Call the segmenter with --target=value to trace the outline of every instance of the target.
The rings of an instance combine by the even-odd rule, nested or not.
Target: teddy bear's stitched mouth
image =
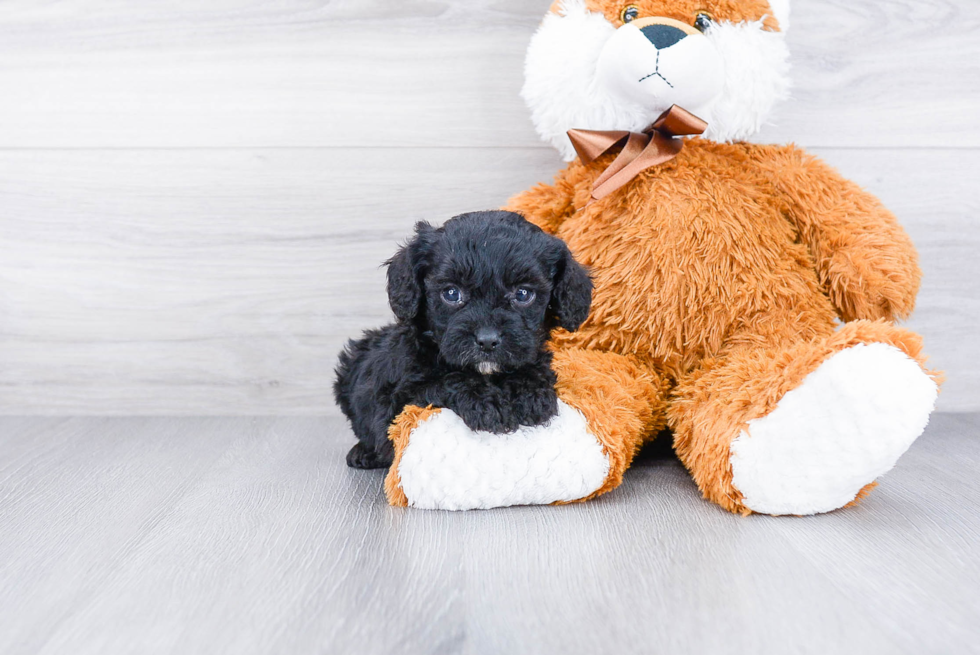
[[[660,51],[657,51],[656,68],[654,72],[639,79],[638,82],[642,83],[646,80],[652,77],[658,77],[671,88],[674,88],[672,84],[659,72],[659,67]]]
[[[658,77],[671,88],[674,88],[672,84],[661,74],[659,72],[655,72],[640,79],[639,82],[642,82],[652,77]]]

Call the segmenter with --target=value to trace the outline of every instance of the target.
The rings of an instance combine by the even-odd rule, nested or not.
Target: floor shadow
[[[667,461],[678,461],[672,447],[673,439],[672,433],[668,428],[659,433],[656,439],[649,443],[645,444],[630,466],[635,467],[650,466]]]

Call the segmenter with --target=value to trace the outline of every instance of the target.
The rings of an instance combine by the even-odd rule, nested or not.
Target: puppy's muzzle
[[[486,327],[482,327],[475,331],[475,339],[478,345],[483,352],[488,354],[494,352],[500,344],[501,340],[501,335],[500,331],[494,328]]]

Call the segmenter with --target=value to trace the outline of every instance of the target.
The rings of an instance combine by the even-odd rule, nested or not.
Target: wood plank
[[[301,0],[266,3],[226,2],[217,7],[188,0],[151,5],[110,0],[53,4],[34,0],[3,4],[0,11],[0,148],[154,147],[471,146],[541,147],[519,95],[525,47],[551,0],[472,0],[464,5],[441,0],[311,3]],[[980,147],[980,40],[974,38],[980,22],[980,4],[967,0],[908,0],[860,6],[846,0],[796,1],[790,40],[794,51],[795,93],[758,139],[830,147]]]
[[[39,652],[52,633],[113,575],[114,571],[158,525],[187,490],[218,458],[234,439],[248,433],[248,419],[195,421],[196,434],[190,434],[177,422],[158,422],[153,430],[145,430],[143,420],[31,420],[4,419],[0,426],[0,520],[4,527],[0,540],[0,611],[5,617],[0,628],[0,653]],[[194,456],[187,456],[189,446]]]
[[[500,206],[512,189],[520,189],[535,164],[553,157],[548,151],[514,152],[492,149],[480,151],[411,150],[138,152],[6,152],[1,154],[0,281],[0,403],[7,413],[222,414],[334,412],[330,390],[334,357],[344,341],[364,328],[389,320],[381,264],[409,234],[416,219],[440,222],[457,212]]]
[[[760,142],[796,142],[807,147],[976,147],[980,142],[980,129],[972,125],[980,111],[980,39],[975,38],[980,27],[980,4],[969,0],[900,0],[884,3],[857,3],[846,0],[793,0],[789,42],[793,57],[794,96],[775,116],[776,127],[761,134]],[[959,127],[947,133],[939,124]]]
[[[550,151],[493,149],[396,149],[302,150],[265,151],[100,151],[0,152],[0,252],[0,414],[336,414],[330,392],[335,356],[346,339],[389,320],[381,264],[409,234],[414,221],[424,218],[437,223],[460,211],[497,207],[513,192],[550,176],[560,164]],[[919,151],[913,160],[893,151],[818,151],[882,197],[901,218],[919,245],[926,274],[918,312],[910,325],[924,334],[935,365],[949,373],[939,407],[949,411],[980,410],[980,347],[972,336],[980,319],[980,271],[973,253],[980,249],[979,203],[972,191],[972,171],[980,170],[979,151]]]
[[[515,510],[475,525],[465,560],[472,588],[467,597],[481,609],[474,615],[473,635],[490,645],[482,652],[569,653],[663,652],[668,653],[912,653],[884,629],[879,616],[865,611],[862,594],[842,595],[824,569],[812,566],[798,550],[749,521],[739,520],[702,500],[684,468],[674,460],[648,462],[630,471],[622,490],[564,514]],[[844,627],[860,623],[860,631]]]
[[[972,190],[980,166],[980,151],[876,151],[816,149],[816,153],[838,168],[845,176],[856,181],[878,196],[894,212],[911,236],[919,252],[923,278],[916,309],[907,326],[923,335],[930,365],[947,373],[938,405],[943,411],[975,411],[980,409],[980,346],[975,337],[980,316],[980,262],[975,255],[980,249],[980,230],[976,218],[980,213],[980,200]]]
[[[556,507],[531,507],[460,513],[388,508],[381,492],[382,472],[349,471],[342,458],[353,437],[337,418],[0,420],[0,610],[0,648],[11,655],[50,654],[339,652],[376,653],[614,653],[660,651],[674,653],[895,653],[912,655],[968,652],[980,636],[974,613],[980,599],[980,488],[974,473],[980,461],[980,415],[939,415],[898,466],[860,506],[827,515],[803,518],[735,517],[702,500],[677,460],[642,457],[628,474],[623,487],[589,504]]]
[[[962,557],[962,548],[972,548],[980,539],[980,526],[976,525],[977,508],[972,499],[977,499],[976,469],[980,464],[980,443],[974,415],[948,416],[935,417],[924,442],[913,447],[894,471],[883,478],[878,490],[850,514],[832,513],[819,525],[807,522],[784,522],[772,517],[758,517],[767,528],[800,551],[811,564],[823,571],[834,570],[833,580],[836,587],[848,597],[865,597],[870,583],[876,590],[862,602],[866,611],[879,618],[878,623],[900,644],[928,643],[927,652],[944,653],[960,651],[965,639],[972,639],[980,600],[970,598],[980,586],[980,561]],[[933,617],[941,617],[944,628],[938,629]],[[950,594],[933,592],[939,587],[950,589]],[[920,586],[923,579],[932,581],[927,589]],[[869,534],[881,535],[881,539],[868,539]]]
[[[267,419],[255,421],[232,419],[217,428],[200,420],[143,422],[151,441],[161,429],[176,425],[181,432],[206,444],[214,434],[237,434],[222,456],[211,464],[208,474],[185,492],[164,518],[115,560],[116,567],[95,592],[76,603],[73,613],[48,632],[39,653],[140,653],[399,652],[427,652],[446,637],[443,631],[458,615],[452,554],[456,546],[443,538],[452,517],[445,514],[418,514],[399,529],[395,510],[386,506],[381,489],[382,472],[355,472],[347,469],[342,456],[348,446],[346,430],[336,421]],[[165,454],[173,465],[196,453],[199,447],[183,439],[171,442]],[[364,618],[377,610],[385,614],[384,628]],[[131,460],[143,476],[154,470],[138,457]],[[433,546],[425,553],[414,551],[421,542]],[[340,642],[358,646],[353,650],[335,648]]]

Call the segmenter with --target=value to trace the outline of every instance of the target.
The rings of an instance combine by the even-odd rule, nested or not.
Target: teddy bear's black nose
[[[687,35],[684,31],[674,26],[658,24],[654,24],[641,28],[642,32],[646,37],[657,49],[662,50],[671,47],[686,37]]]

